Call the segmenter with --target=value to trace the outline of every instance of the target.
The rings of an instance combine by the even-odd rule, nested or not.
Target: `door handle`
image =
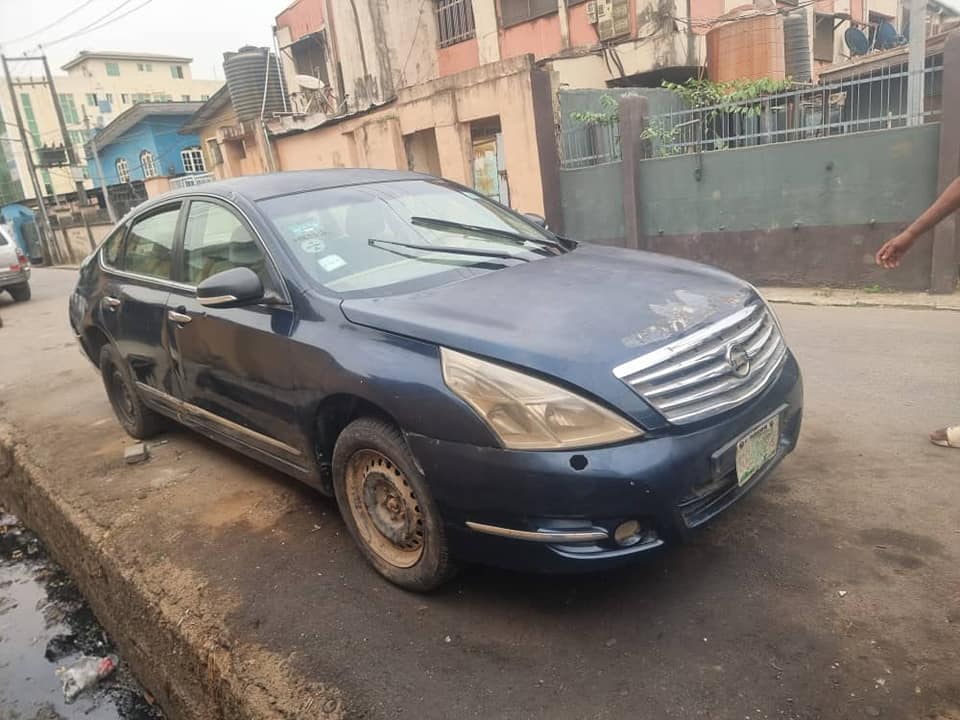
[[[122,303],[121,299],[115,297],[109,296],[104,296],[103,301],[108,307],[113,308],[119,307]]]
[[[184,324],[188,323],[192,321],[192,316],[185,314],[172,310],[168,312],[168,317],[170,320],[179,324]]]

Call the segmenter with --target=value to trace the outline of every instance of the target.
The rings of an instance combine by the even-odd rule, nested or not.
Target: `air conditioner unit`
[[[600,40],[609,40],[629,33],[629,0],[597,0],[597,29]]]
[[[598,24],[598,3],[596,0],[592,0],[586,3],[586,11],[589,24]]]

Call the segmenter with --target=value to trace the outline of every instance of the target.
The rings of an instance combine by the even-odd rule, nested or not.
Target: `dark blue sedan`
[[[588,571],[626,562],[707,522],[753,489],[796,445],[802,414],[802,378],[772,310],[750,285],[718,270],[664,256],[576,243],[463,187],[430,176],[395,171],[331,170],[238,178],[165,195],[135,208],[84,263],[70,305],[70,320],[85,354],[99,368],[116,417],[135,438],[151,437],[173,419],[335,496],[346,524],[364,556],[385,578],[408,589],[429,590],[451,576],[458,562],[472,561],[545,571]]]

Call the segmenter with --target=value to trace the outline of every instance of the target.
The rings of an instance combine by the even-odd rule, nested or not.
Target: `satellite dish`
[[[886,21],[882,21],[878,26],[876,40],[876,45],[882,49],[887,50],[898,46],[902,44],[904,40],[897,32],[893,25]]]
[[[866,35],[859,28],[851,27],[844,31],[844,41],[852,56],[864,55],[869,51],[870,43]]]
[[[323,85],[322,81],[315,77],[310,75],[296,75],[296,80],[301,89],[308,90],[319,90]]]

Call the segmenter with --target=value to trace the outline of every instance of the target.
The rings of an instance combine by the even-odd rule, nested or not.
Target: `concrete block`
[[[124,449],[124,459],[127,464],[135,464],[146,461],[149,457],[149,451],[145,443],[138,443]]]

